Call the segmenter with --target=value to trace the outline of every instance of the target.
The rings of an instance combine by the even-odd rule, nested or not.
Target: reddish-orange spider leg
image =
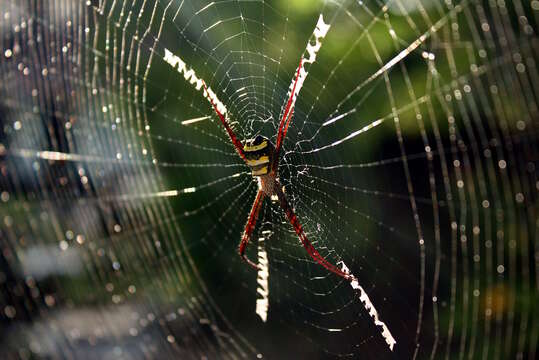
[[[246,247],[250,239],[252,233],[255,227],[259,212],[263,202],[264,194],[261,190],[259,190],[255,199],[250,213],[249,218],[244,230],[241,241],[238,248],[238,253],[243,260],[252,267],[256,269],[258,268],[256,264],[246,257],[245,252]],[[246,162],[246,158],[243,145],[227,122],[225,117],[218,109],[211,98],[212,97],[208,97],[215,111],[226,130],[236,150],[242,159]],[[208,94],[207,86],[203,80],[203,86]]]
[[[225,116],[220,112],[210,96],[207,96],[211,104],[223,125],[229,136],[236,150],[242,159],[245,160],[245,155],[243,149],[243,145],[227,122]],[[204,88],[206,93],[209,93],[207,87],[204,81],[202,81]]]
[[[242,259],[253,268],[258,269],[258,266],[245,256],[245,249],[250,239],[252,233],[255,227],[258,216],[263,203],[264,195],[263,191],[259,190],[255,199],[253,203],[251,211],[246,225],[242,237],[241,241],[238,248],[238,252]]]
[[[278,189],[277,194],[280,204],[286,215],[286,216],[293,227],[301,242],[303,246],[312,258],[319,264],[329,271],[334,273],[342,277],[347,280],[351,281],[354,279],[352,275],[346,273],[339,268],[328,261],[317,251],[309,240],[304,232],[302,227],[297,217],[288,202],[282,190]]]
[[[283,192],[278,185],[275,190],[276,192],[281,206],[299,238],[303,246],[312,258],[319,264],[328,270],[348,280],[353,280],[353,277],[349,274],[342,271],[341,269],[327,261],[314,247],[305,234],[299,221],[289,204]],[[281,148],[294,112],[294,96],[302,65],[302,58],[300,61],[297,71],[295,80],[282,118],[279,127],[274,156],[274,171],[278,169],[280,150]]]
[[[295,80],[282,118],[279,125],[278,134],[275,147],[275,152],[276,158],[274,164],[278,165],[278,160],[281,147],[287,132],[288,126],[292,117],[293,111],[293,101],[296,88],[302,66],[302,58],[300,60],[297,71]]]

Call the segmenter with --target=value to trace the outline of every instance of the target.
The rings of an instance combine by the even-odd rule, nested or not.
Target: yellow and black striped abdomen
[[[248,140],[245,145],[243,150],[246,158],[247,165],[251,168],[253,176],[259,176],[264,175],[269,173],[271,167],[271,163],[273,156],[274,147],[268,139],[262,136],[258,135],[255,139]]]

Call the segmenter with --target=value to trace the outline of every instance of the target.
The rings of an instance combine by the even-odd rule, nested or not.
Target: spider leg
[[[286,134],[291,120],[293,116],[294,110],[295,109],[292,109],[289,114],[288,118],[283,129],[283,140],[286,136]]]
[[[211,98],[212,97],[208,97],[216,113],[228,134],[236,150],[242,159],[245,160],[245,155],[243,150],[243,146],[241,142],[236,135],[228,123],[225,117],[218,109]],[[202,81],[204,88],[207,94],[208,90],[204,81]]]
[[[255,227],[258,216],[263,203],[264,195],[263,191],[259,190],[253,203],[251,211],[246,225],[242,237],[241,241],[238,248],[238,252],[241,258],[248,264],[253,268],[258,269],[258,265],[246,257],[245,253],[245,249],[251,237],[251,235]]]
[[[293,87],[292,87],[283,116],[280,122],[276,143],[275,150],[276,158],[278,159],[280,150],[285,137],[287,132],[288,126],[292,117],[294,104],[295,103],[296,89],[301,69],[302,69],[302,59],[300,59]],[[278,161],[273,162],[277,165]]]
[[[325,259],[315,248],[308,239],[296,215],[289,204],[284,194],[281,189],[277,189],[277,194],[279,199],[280,205],[284,211],[290,223],[291,223],[303,246],[312,258],[319,264],[328,270],[350,281],[354,281],[354,277],[350,274],[345,272]]]

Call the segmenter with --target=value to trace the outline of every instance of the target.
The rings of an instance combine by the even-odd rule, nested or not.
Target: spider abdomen
[[[256,138],[248,140],[244,146],[243,150],[245,155],[247,165],[251,168],[252,175],[259,177],[268,174],[271,170],[271,164],[273,159],[274,147],[272,143],[265,137],[258,135]]]

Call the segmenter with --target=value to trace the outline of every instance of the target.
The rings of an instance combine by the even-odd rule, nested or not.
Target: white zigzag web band
[[[196,75],[194,69],[188,69],[186,64],[179,56],[175,55],[169,50],[165,48],[165,55],[163,59],[166,62],[179,72],[181,74],[182,74],[187,81],[194,86],[197,91],[202,91],[204,96],[210,103],[215,105],[220,113],[227,118],[228,111],[224,104],[219,100],[217,96],[210,87],[204,88],[204,81]]]
[[[308,73],[304,66],[307,64],[312,64],[315,62],[317,54],[321,47],[322,41],[325,37],[331,26],[331,25],[325,22],[322,14],[320,14],[318,21],[311,37],[309,38],[306,49],[302,56],[301,62],[301,66],[295,89],[294,88],[295,80],[294,76],[288,90],[286,99],[288,99],[293,89],[294,91],[290,108],[294,108],[297,97],[307,77]]]
[[[269,271],[267,254],[264,248],[264,238],[259,238],[258,257],[258,265],[257,284],[258,282],[257,294],[261,296],[256,301],[256,314],[261,318],[263,322],[266,322],[269,305],[269,290],[268,285]]]
[[[350,282],[351,287],[359,293],[359,298],[365,308],[373,319],[376,326],[382,326],[382,336],[385,340],[389,347],[392,352],[393,348],[396,342],[388,328],[385,323],[379,320],[379,316],[377,311],[368,296],[364,290],[359,284],[356,277],[351,274],[348,268],[345,263],[341,261],[341,266],[343,271],[353,276],[354,280]]]

